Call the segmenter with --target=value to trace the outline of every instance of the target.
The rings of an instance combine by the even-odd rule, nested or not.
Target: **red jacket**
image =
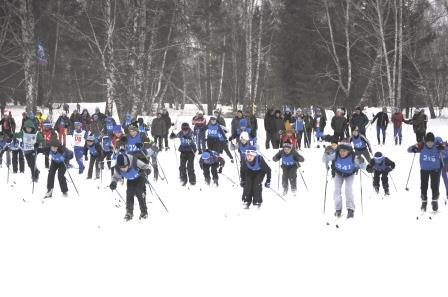
[[[288,141],[291,142],[294,148],[297,148],[297,139],[295,135],[295,134],[290,135],[290,136],[286,134],[284,134],[281,139],[282,143],[284,143]]]
[[[391,121],[393,122],[394,128],[401,128],[403,123],[404,119],[402,112],[394,112],[391,117]]]

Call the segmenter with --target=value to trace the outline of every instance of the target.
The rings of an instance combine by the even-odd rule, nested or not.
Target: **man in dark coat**
[[[168,139],[168,135],[169,127],[170,129],[172,122],[171,124],[171,119],[167,110],[165,109],[166,108],[162,109],[162,118],[165,122],[166,126],[166,132],[163,136],[164,141],[165,149],[169,149]]]
[[[280,135],[284,129],[284,124],[283,120],[281,116],[281,112],[280,110],[276,110],[274,114],[274,118],[273,123],[274,121],[273,128],[275,129],[273,129],[271,137],[274,149],[278,149],[280,146]]]
[[[389,119],[387,113],[387,108],[383,107],[382,111],[377,113],[374,117],[371,122],[373,124],[376,120],[377,122],[377,135],[378,145],[380,145],[381,144],[380,139],[380,134],[382,131],[382,143],[384,146],[386,134],[386,130],[389,123]]]
[[[405,120],[404,123],[413,125],[413,129],[415,134],[416,134],[416,139],[418,143],[422,142],[426,133],[428,119],[425,113],[424,109],[421,110],[417,109],[416,110],[412,118],[413,119]]]
[[[355,113],[353,113],[351,120],[350,126],[352,130],[356,127],[358,127],[359,131],[359,133],[365,136],[366,134],[366,127],[369,122],[369,120],[365,114],[362,111],[360,106],[357,106],[355,109]]]
[[[151,130],[151,135],[153,136],[155,146],[158,142],[159,151],[163,148],[162,140],[165,134],[168,133],[168,128],[166,124],[166,121],[162,118],[162,114],[159,112],[157,112],[157,117],[152,121]]]
[[[347,121],[345,117],[341,114],[343,113],[341,109],[339,109],[336,111],[336,115],[332,118],[331,125],[331,126],[334,131],[334,137],[336,137],[338,141],[341,141],[343,138],[344,140],[344,134],[346,127]]]
[[[270,149],[270,142],[274,148],[274,146],[275,138],[272,138],[273,135],[274,137],[275,131],[274,116],[274,112],[273,108],[269,108],[266,113],[264,119],[264,126],[266,133],[266,140],[265,145],[266,149]]]

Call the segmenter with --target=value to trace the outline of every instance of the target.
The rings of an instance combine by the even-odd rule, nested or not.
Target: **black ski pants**
[[[245,183],[244,187],[242,200],[246,203],[253,203],[255,204],[262,203],[262,182],[264,178],[265,174],[264,172],[259,170],[257,171],[247,170],[245,178]]]
[[[126,209],[127,213],[133,214],[134,204],[134,196],[137,197],[141,213],[142,214],[147,214],[147,210],[145,188],[146,186],[144,177],[141,176],[133,180],[127,180],[126,201]]]
[[[282,172],[283,170],[282,178],[282,182],[283,190],[287,192],[289,184],[291,185],[291,189],[294,193],[297,189],[297,166],[282,166]]]
[[[195,154],[192,152],[181,152],[180,157],[180,165],[179,169],[180,173],[180,178],[182,182],[186,182],[187,180],[191,183],[196,183],[196,178],[194,170],[194,162]],[[188,173],[188,180],[187,178],[187,172]]]
[[[65,162],[59,162],[59,163],[52,161],[50,165],[49,170],[47,181],[47,189],[48,191],[54,188],[54,183],[56,171],[58,172],[58,179],[62,194],[68,191],[67,183],[65,177],[66,167],[64,163]]]
[[[429,181],[429,179],[431,179],[431,183],[432,197],[433,200],[437,200],[439,197],[439,190],[440,174],[440,170],[420,170],[421,182],[421,196],[422,200],[427,201],[427,193]]]

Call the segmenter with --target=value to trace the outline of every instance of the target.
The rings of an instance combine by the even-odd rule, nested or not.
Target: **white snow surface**
[[[69,183],[69,197],[62,196],[56,179],[53,198],[41,202],[46,190],[47,171],[44,167],[44,157],[40,154],[37,162],[42,175],[32,194],[29,168],[22,174],[10,175],[10,184],[15,183],[13,187],[7,184],[7,170],[5,165],[0,170],[0,296],[290,296],[446,296],[446,277],[448,245],[445,235],[448,220],[444,185],[441,181],[440,213],[433,219],[416,220],[420,205],[420,189],[418,157],[414,164],[409,184],[410,192],[404,190],[413,155],[405,151],[416,140],[411,127],[405,124],[403,146],[392,145],[392,125],[388,128],[385,146],[373,146],[374,152],[380,150],[398,165],[392,174],[398,192],[390,181],[391,196],[383,199],[374,193],[369,176],[362,175],[363,207],[361,211],[360,178],[356,176],[354,187],[356,208],[355,217],[350,223],[343,220],[341,228],[326,224],[333,216],[333,181],[329,178],[325,216],[323,212],[326,169],[320,160],[324,149],[306,149],[299,152],[306,158],[301,168],[310,191],[306,192],[299,174],[297,197],[287,196],[285,202],[268,189],[263,189],[264,202],[260,210],[242,210],[241,190],[221,175],[219,188],[206,187],[196,156],[195,167],[198,184],[189,190],[179,187],[177,157],[170,139],[171,150],[159,154],[159,159],[170,185],[161,180],[152,183],[168,208],[167,214],[158,199],[148,192],[149,219],[138,222],[139,208],[136,200],[132,222],[124,222],[125,207],[115,207],[119,197],[106,187],[110,181],[109,173],[104,170],[102,185],[99,180],[87,180],[74,169],[69,170],[80,193],[76,194],[73,184]],[[429,130],[447,140],[448,135],[446,119],[429,120]],[[276,151],[264,149],[263,119],[259,119],[258,137],[262,153],[270,160]],[[238,183],[237,167],[226,158],[223,173]],[[272,188],[277,192],[278,164],[268,160],[272,170]],[[376,126],[367,129],[372,145],[376,143]],[[172,119],[179,126],[183,120],[190,122],[191,115]],[[125,197],[125,186],[120,185],[117,190]],[[332,133],[328,123],[325,133]]]

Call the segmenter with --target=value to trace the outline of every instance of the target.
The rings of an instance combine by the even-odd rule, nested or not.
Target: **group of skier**
[[[56,172],[61,190],[65,196],[68,191],[65,174],[72,166],[69,161],[74,158],[77,164],[78,173],[83,175],[88,160],[87,179],[101,179],[106,164],[111,173],[110,189],[116,190],[118,180],[127,179],[125,220],[130,220],[133,216],[134,196],[138,200],[140,208],[140,220],[148,217],[146,202],[146,185],[151,186],[147,176],[153,171],[154,181],[159,178],[158,152],[164,147],[168,149],[168,130],[173,125],[166,110],[159,112],[152,122],[150,130],[141,117],[133,121],[128,113],[122,125],[116,123],[112,116],[106,116],[97,109],[88,122],[82,116],[89,113],[85,109],[80,116],[76,109],[69,119],[64,111],[53,125],[47,116],[30,112],[23,115],[22,128],[17,133],[11,114],[4,117],[0,139],[0,166],[5,152],[8,166],[12,164],[13,173],[24,172],[24,158],[30,169],[33,183],[38,182],[40,172],[36,165],[37,154],[45,155],[45,166],[48,170],[46,198],[52,197]],[[431,179],[432,198],[431,203],[433,212],[438,210],[439,184],[441,175],[448,190],[446,142],[430,133],[426,133],[427,117],[421,109],[411,119],[405,120],[400,110],[395,108],[390,120],[385,109],[375,115],[370,121],[358,106],[347,121],[344,109],[338,109],[331,121],[333,135],[324,135],[327,119],[324,109],[296,109],[294,116],[290,108],[285,108],[283,113],[273,109],[268,110],[264,121],[266,133],[266,149],[271,145],[278,150],[271,161],[278,162],[282,172],[283,196],[290,190],[295,197],[297,190],[297,173],[304,158],[299,152],[303,138],[305,149],[310,147],[313,130],[318,147],[324,147],[323,161],[334,180],[334,204],[336,217],[342,217],[342,187],[345,183],[347,218],[353,218],[355,211],[353,188],[354,176],[364,170],[373,175],[373,187],[378,194],[380,187],[380,178],[385,195],[389,195],[389,174],[395,167],[395,163],[378,151],[373,153],[372,146],[366,136],[367,125],[377,122],[377,139],[379,145],[385,143],[386,131],[389,122],[393,122],[395,145],[402,145],[401,123],[413,124],[418,143],[407,150],[413,154],[420,153],[422,211],[426,211],[428,183]],[[181,186],[196,185],[195,162],[196,153],[200,155],[198,164],[203,173],[205,185],[219,186],[219,177],[226,163],[222,155],[224,151],[232,164],[236,162],[240,185],[243,189],[242,198],[245,209],[252,206],[260,207],[263,202],[262,187],[271,188],[271,169],[265,156],[261,153],[257,144],[258,119],[249,111],[237,111],[229,129],[220,111],[216,110],[208,119],[200,110],[189,123],[184,121],[177,133],[172,131],[169,138],[178,141],[179,160],[179,175]],[[67,138],[74,150],[67,149]],[[154,142],[148,137],[149,133],[154,138]]]

